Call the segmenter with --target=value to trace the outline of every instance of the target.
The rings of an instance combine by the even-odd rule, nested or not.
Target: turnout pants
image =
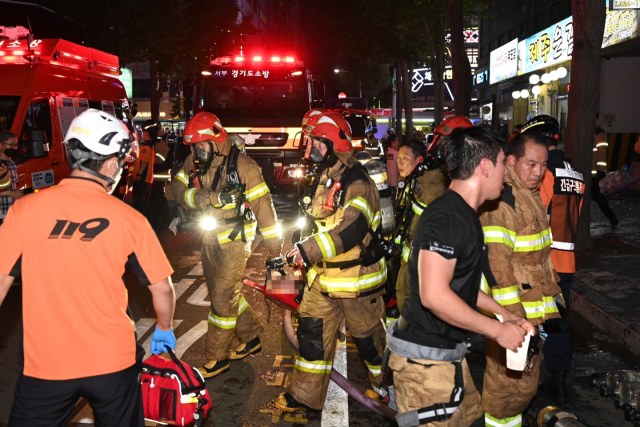
[[[263,332],[263,325],[240,292],[242,285],[241,280],[245,271],[246,263],[251,254],[250,249],[251,242],[244,243],[240,240],[226,243],[222,249],[216,240],[215,245],[202,245],[201,254],[203,269],[211,301],[211,310],[208,317],[208,329],[205,350],[206,360],[223,360],[229,358],[234,336],[243,344],[254,339]]]
[[[398,414],[419,410],[440,403],[450,402],[455,383],[455,366],[452,362],[418,359],[408,359],[392,352],[389,357],[388,367],[393,373],[396,401],[398,409]],[[481,397],[474,384],[466,359],[461,361],[463,373],[464,383],[464,397],[459,407],[448,420],[421,424],[432,427],[468,427],[475,420],[482,416]]]
[[[333,298],[323,295],[320,291],[320,286],[317,278],[305,293],[299,309],[300,318],[297,334],[300,345],[300,355],[296,358],[293,372],[288,391],[297,401],[317,410],[323,409],[334,358],[339,330],[343,320],[368,368],[370,381],[377,387],[381,370],[382,356],[385,346],[385,331],[381,321],[385,316],[384,302],[382,296],[357,298]]]
[[[96,427],[144,427],[144,418],[140,380],[140,368],[136,364],[124,370],[110,374],[67,380],[46,380],[20,375],[17,382],[8,427],[64,427],[68,424],[70,415],[80,397],[86,397],[94,413]]]
[[[523,412],[527,407],[537,392],[540,369],[541,353],[533,355],[531,370],[519,371],[509,370],[506,366],[506,351],[494,340],[487,338],[486,343],[486,352],[487,362],[484,379],[482,402],[485,412],[485,420],[486,426],[498,426],[507,425],[516,427],[521,425]]]

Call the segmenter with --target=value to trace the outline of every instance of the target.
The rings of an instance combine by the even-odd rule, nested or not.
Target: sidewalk
[[[614,198],[609,200],[611,207],[620,219],[620,224],[613,230],[596,205],[592,203],[592,216],[591,229],[594,242],[594,251],[577,257],[577,270],[572,288],[572,309],[603,331],[616,341],[626,347],[636,356],[640,357],[640,296],[640,201],[630,200],[618,200]]]

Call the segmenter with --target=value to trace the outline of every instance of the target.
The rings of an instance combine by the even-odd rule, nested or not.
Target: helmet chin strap
[[[78,168],[85,172],[90,174],[102,180],[107,181],[110,186],[111,186],[117,182],[114,179],[84,166],[83,163],[88,160],[97,160],[99,161],[108,159],[113,156],[108,156],[100,155],[90,152],[84,152],[81,150],[76,149],[71,152],[73,157],[77,159],[73,164],[71,168],[72,170]],[[123,167],[124,167],[124,164],[120,166],[119,165],[118,174]]]

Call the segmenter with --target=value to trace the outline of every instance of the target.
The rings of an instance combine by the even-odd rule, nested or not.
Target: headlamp
[[[297,227],[301,229],[302,228],[306,226],[307,221],[305,217],[299,217],[297,221]]]
[[[217,221],[214,218],[210,217],[204,217],[200,219],[200,226],[203,230],[207,231],[211,231],[215,229],[217,225]]]

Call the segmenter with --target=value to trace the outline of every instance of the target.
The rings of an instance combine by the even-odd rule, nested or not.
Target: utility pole
[[[390,123],[392,128],[396,129],[396,122],[395,124],[396,118],[397,99],[396,78],[396,69],[397,68],[393,67],[392,90],[392,104],[391,119]]]

